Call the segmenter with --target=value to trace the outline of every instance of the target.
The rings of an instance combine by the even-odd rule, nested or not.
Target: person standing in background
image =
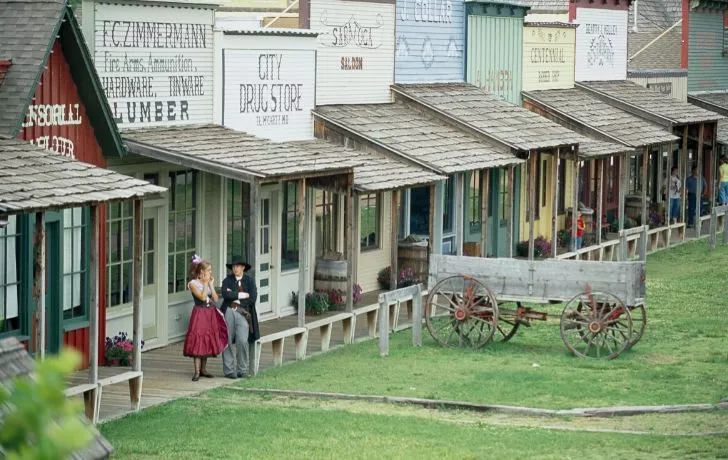
[[[223,304],[221,309],[225,317],[228,329],[228,346],[223,353],[223,371],[225,376],[232,379],[239,378],[247,378],[250,374],[249,366],[250,356],[250,344],[259,338],[258,329],[257,313],[255,309],[255,303],[257,296],[257,292],[254,280],[244,273],[252,267],[240,257],[234,257],[232,261],[226,266],[233,272],[222,281],[222,288]],[[233,345],[235,345],[235,356],[233,356]]]
[[[681,183],[678,174],[678,167],[672,167],[669,185],[669,201],[670,205],[669,210],[669,224],[675,223],[679,220],[680,216]]]
[[[702,196],[707,193],[706,180],[699,174],[697,166],[693,166],[691,170],[691,175],[686,180],[687,202],[687,219],[688,227],[692,227],[694,224],[696,209],[696,202],[698,198],[698,186],[700,186],[700,198],[702,201]]]
[[[728,156],[721,156],[721,164],[719,168],[719,174],[720,178],[719,185],[719,191],[720,193],[719,198],[722,205],[728,204]]]

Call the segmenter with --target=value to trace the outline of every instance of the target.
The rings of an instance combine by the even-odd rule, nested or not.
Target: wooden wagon
[[[532,310],[527,304],[544,304],[565,303],[560,316],[560,333],[566,347],[577,356],[611,360],[637,343],[644,333],[647,319],[645,307],[645,263],[640,261],[609,262],[566,260],[530,260],[431,255],[429,271],[429,293],[424,313],[427,328],[433,337],[444,346],[468,346],[479,348],[493,341],[506,341],[512,338],[521,326],[529,326],[533,320],[547,320],[548,313]]]

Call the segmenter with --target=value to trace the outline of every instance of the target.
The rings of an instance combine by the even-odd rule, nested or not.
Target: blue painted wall
[[[395,81],[399,83],[464,81],[464,66],[465,6],[463,0],[396,0],[395,56]]]
[[[688,84],[688,91],[728,90],[728,57],[722,56],[724,40],[723,12],[718,10],[698,10],[690,13],[689,39]]]

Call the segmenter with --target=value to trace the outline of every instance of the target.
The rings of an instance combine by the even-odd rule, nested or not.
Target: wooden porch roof
[[[458,129],[445,122],[399,102],[382,104],[340,105],[317,106],[314,111],[314,116],[330,124],[378,146],[392,155],[400,157],[405,161],[418,164],[444,174],[504,166],[524,162],[507,149],[502,147],[493,145],[463,130]],[[401,180],[398,176],[393,180]]]
[[[431,170],[373,152],[364,152],[317,139],[299,141],[275,142],[217,125],[140,129],[125,131],[124,138],[129,147],[130,152],[173,163],[188,165],[211,173],[246,182],[290,179],[310,176],[333,175],[354,171],[354,189],[365,192],[381,191],[430,184],[445,178]]]
[[[468,83],[443,83],[439,84],[399,84],[391,86],[396,97],[412,101],[467,128],[474,130],[513,150],[524,152],[547,149],[576,147],[582,139],[578,134],[548,119],[517,105],[503,101],[482,89]]]
[[[532,91],[523,92],[524,100],[531,103],[548,112],[563,123],[571,125],[592,137],[604,140],[620,143],[632,149],[639,148],[655,144],[677,141],[678,137],[666,131],[663,127],[620,109],[616,108],[585,91],[574,88],[568,89]]]
[[[627,80],[607,81],[578,82],[574,85],[579,89],[599,98],[609,104],[670,129],[675,126],[716,122],[724,117],[714,112],[709,111],[690,103],[677,100],[667,95],[656,92]]]
[[[153,185],[147,182],[62,156],[21,140],[0,137],[0,213],[12,214],[90,205],[95,203],[130,199],[165,192],[166,188]]]

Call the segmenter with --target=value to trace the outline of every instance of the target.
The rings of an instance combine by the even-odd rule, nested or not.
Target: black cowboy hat
[[[246,262],[245,262],[243,257],[237,256],[232,258],[231,262],[226,264],[226,267],[231,270],[233,265],[241,265],[244,267],[244,271],[246,271],[250,270],[251,266]]]

